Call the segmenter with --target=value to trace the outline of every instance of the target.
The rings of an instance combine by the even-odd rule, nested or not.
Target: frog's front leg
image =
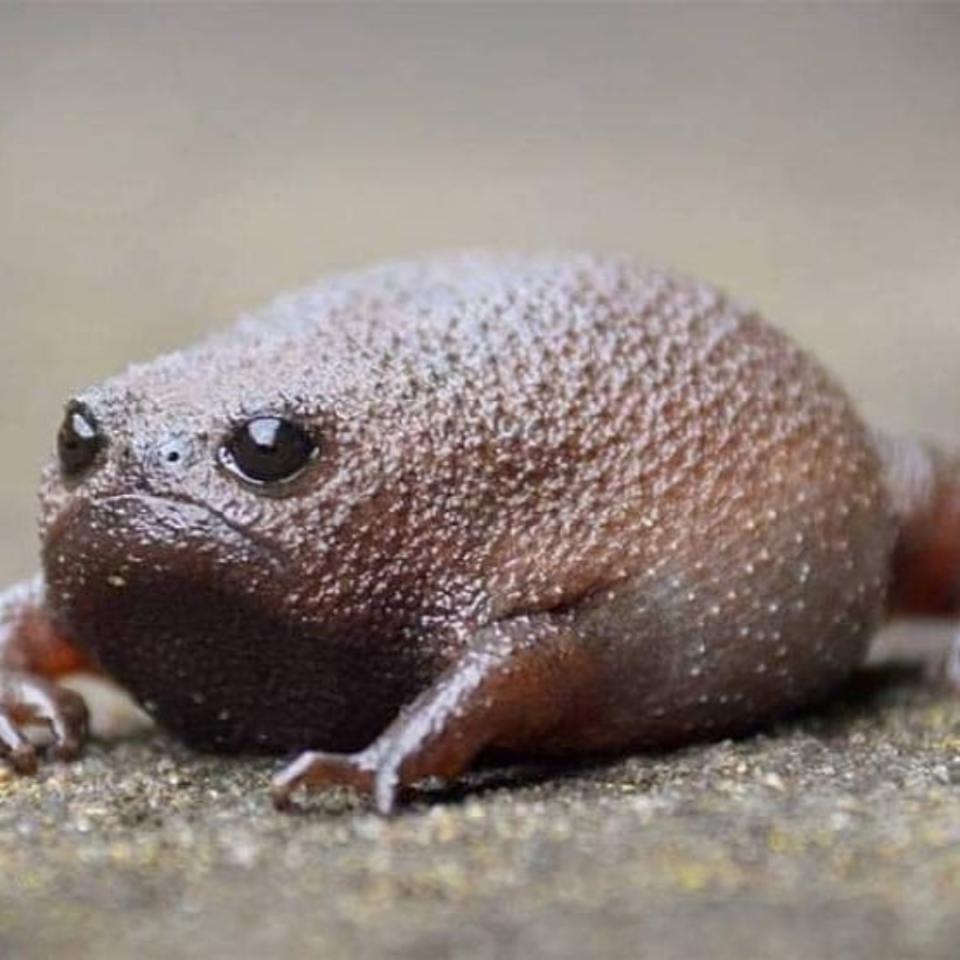
[[[337,785],[348,786],[373,795],[378,810],[385,815],[393,810],[399,790],[431,776],[451,780],[464,772],[484,749],[491,747],[520,751],[537,748],[554,739],[564,727],[589,714],[598,693],[597,676],[570,616],[537,615],[501,622],[480,630],[463,655],[426,691],[402,711],[390,727],[369,748],[352,756],[307,752],[276,777],[272,791],[277,806],[288,806],[297,788],[319,789]]]
[[[66,674],[90,668],[89,662],[54,626],[45,605],[45,590],[41,577],[7,589],[0,596],[0,757],[5,757],[18,772],[33,773],[37,766],[37,751],[24,732],[31,725],[42,724],[49,727],[53,738],[52,754],[58,759],[73,759],[78,755],[88,735],[88,712],[83,699],[77,694],[57,684],[56,680]]]

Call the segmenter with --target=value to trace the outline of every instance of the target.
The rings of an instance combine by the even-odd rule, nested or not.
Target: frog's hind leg
[[[952,455],[916,441],[881,438],[879,445],[886,465],[887,483],[898,524],[898,537],[893,562],[890,613],[896,617],[924,617],[956,622],[952,638],[946,645],[918,647],[913,658],[922,660],[931,676],[960,693],[960,455]],[[899,653],[909,654],[901,635],[894,649]]]
[[[562,743],[568,730],[589,726],[593,708],[603,702],[595,669],[571,617],[547,614],[508,620],[480,630],[465,653],[429,689],[402,711],[392,725],[365,751],[347,756],[307,752],[277,776],[272,793],[278,806],[287,806],[298,787],[348,786],[373,795],[379,812],[392,812],[399,790],[431,776],[451,780],[466,771],[482,750],[493,747],[519,752],[536,751],[555,740]]]

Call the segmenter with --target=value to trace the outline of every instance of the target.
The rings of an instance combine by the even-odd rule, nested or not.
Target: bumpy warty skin
[[[42,490],[44,561],[51,605],[64,628],[167,725],[194,742],[223,749],[357,749],[368,742],[467,645],[478,625],[544,610],[573,615],[609,690],[595,715],[548,746],[556,750],[668,743],[742,729],[829,691],[858,661],[884,612],[895,529],[874,446],[846,397],[811,359],[757,316],[709,288],[612,258],[467,257],[390,266],[327,280],[280,300],[198,347],[137,366],[82,395],[109,441],[96,471],[70,483],[51,465]],[[319,457],[304,474],[272,496],[251,489],[221,467],[217,451],[232,428],[257,413],[279,413],[308,423],[320,442]]]

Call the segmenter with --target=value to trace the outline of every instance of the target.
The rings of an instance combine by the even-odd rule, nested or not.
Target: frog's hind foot
[[[898,536],[893,562],[890,611],[893,616],[960,621],[960,453],[944,451],[917,441],[879,437],[879,449],[886,466],[887,485],[898,526]],[[934,685],[960,694],[960,631],[958,627],[949,644],[938,643],[933,650],[919,645],[912,659],[920,661],[926,678]],[[902,640],[894,646],[897,653],[910,654]]]

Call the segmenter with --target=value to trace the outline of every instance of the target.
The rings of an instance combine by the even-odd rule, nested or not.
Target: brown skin
[[[129,690],[162,724],[198,746],[220,750],[308,751],[276,778],[275,800],[286,805],[297,788],[347,784],[372,793],[380,811],[391,811],[401,789],[429,776],[457,777],[486,749],[552,756],[656,748],[741,733],[827,694],[863,659],[873,632],[892,613],[955,614],[960,606],[960,471],[952,461],[915,445],[876,442],[842,392],[809,357],[754,315],[709,289],[611,259],[474,258],[386,268],[333,280],[276,303],[229,334],[187,352],[139,366],[81,396],[68,411],[94,432],[88,459],[68,447],[46,473],[43,490],[43,581],[0,602],[0,745],[21,770],[36,763],[21,729],[30,718],[49,722],[59,754],[72,755],[85,736],[85,710],[50,681],[90,661]],[[302,425],[316,449],[292,479],[257,485],[239,475],[231,441],[246,422],[265,415]]]

